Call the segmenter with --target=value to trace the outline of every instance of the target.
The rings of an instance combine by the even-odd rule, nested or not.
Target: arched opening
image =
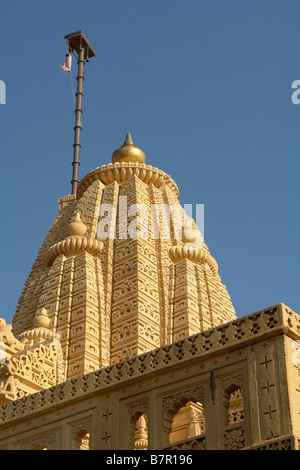
[[[86,430],[81,430],[77,432],[73,438],[73,450],[90,450],[90,436],[89,432],[85,429]]]
[[[172,443],[197,436],[205,433],[205,422],[204,409],[202,403],[189,400],[185,405],[181,407],[173,417],[172,426],[170,434],[170,443]]]

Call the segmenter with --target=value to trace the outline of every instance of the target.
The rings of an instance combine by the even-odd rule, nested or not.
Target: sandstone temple
[[[274,305],[242,318],[237,317],[230,297],[218,273],[218,264],[209,250],[195,221],[186,214],[179,202],[179,192],[175,182],[164,171],[147,164],[144,152],[135,146],[129,133],[124,144],[112,154],[112,162],[88,173],[79,183],[77,193],[58,199],[58,213],[38,253],[23,290],[11,326],[0,318],[0,450],[215,450],[272,449],[293,450],[300,448],[300,316],[283,304]]]

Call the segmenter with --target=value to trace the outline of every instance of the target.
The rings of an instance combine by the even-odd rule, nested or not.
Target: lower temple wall
[[[0,407],[0,450],[46,449],[53,450],[67,450],[83,448],[94,450],[133,450],[136,422],[143,415],[147,416],[148,450],[177,449],[255,449],[266,448],[299,449],[299,440],[294,432],[299,430],[299,412],[292,411],[297,393],[297,378],[299,374],[299,364],[289,363],[291,357],[287,352],[297,337],[296,329],[287,325],[279,308],[270,315],[262,312],[216,328],[112,366],[81,376]],[[170,442],[173,418],[179,410],[190,401],[203,405],[205,421],[205,432],[182,439],[177,442]],[[232,390],[241,390],[243,402],[243,416],[230,424],[228,417],[229,396]],[[249,324],[253,328],[251,334]]]

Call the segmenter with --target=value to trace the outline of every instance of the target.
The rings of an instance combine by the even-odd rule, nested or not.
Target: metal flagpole
[[[80,162],[79,161],[79,155],[81,146],[80,141],[80,136],[82,128],[82,112],[83,114],[82,106],[83,92],[84,70],[85,59],[88,62],[91,57],[95,56],[95,51],[92,45],[91,45],[82,31],[77,31],[65,36],[68,41],[69,46],[78,53],[78,59],[77,63],[78,67],[77,80],[76,105],[75,110],[75,121],[74,132],[75,130],[73,149],[74,149],[72,167],[73,165],[73,171],[71,185],[72,183],[72,195],[76,194],[79,181],[78,178]]]

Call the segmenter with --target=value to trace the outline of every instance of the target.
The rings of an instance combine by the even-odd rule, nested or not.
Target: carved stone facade
[[[131,161],[105,165],[91,172],[80,182],[76,196],[68,196],[59,200],[59,213],[44,241],[21,295],[12,327],[0,318],[0,347],[5,352],[0,357],[0,449],[193,449],[298,448],[300,432],[300,369],[295,346],[300,338],[300,317],[283,304],[237,319],[229,295],[219,276],[217,262],[211,255],[194,221],[188,218],[180,206],[177,186],[169,176],[152,166]],[[159,214],[158,236],[153,236],[153,207]],[[189,227],[177,238],[178,219],[181,228]],[[178,211],[167,213],[170,207]]]
[[[218,266],[203,241],[201,248],[185,242],[183,237],[175,238],[175,213],[166,214],[170,206],[179,207],[182,227],[186,216],[179,204],[177,187],[168,175],[148,165],[135,163],[115,163],[93,171],[82,180],[79,186],[77,197],[68,196],[59,200],[59,213],[49,232],[34,264],[21,296],[13,322],[12,333],[17,340],[19,336],[32,329],[35,313],[42,308],[46,310],[50,321],[49,330],[59,336],[64,364],[64,379],[84,374],[148,351],[235,318],[235,312],[225,287],[218,274]],[[157,228],[158,236],[153,238],[153,208],[160,211],[161,220]],[[106,208],[113,208],[116,225],[108,225]],[[147,211],[144,217],[133,211],[132,207]],[[138,226],[138,237],[131,236],[131,230]],[[169,237],[163,237],[166,224],[169,224]],[[99,236],[101,224],[106,231]]]
[[[300,440],[299,399],[299,368],[293,364],[294,342],[300,335],[300,317],[282,303],[271,308],[228,323],[226,333],[227,341],[220,341],[224,334],[223,325],[99,370],[85,374],[7,403],[0,408],[0,449],[29,449],[45,446],[49,449],[70,449],[83,444],[78,439],[88,435],[88,445],[90,449],[133,449],[142,442],[149,449],[199,449],[298,449]],[[205,426],[194,426],[195,431],[200,429],[200,435],[185,435],[183,439],[170,442],[170,438],[178,412],[192,403],[205,419]],[[230,416],[234,400],[243,411],[242,419],[231,420]],[[213,370],[215,378],[214,390],[210,378]],[[244,335],[236,335],[242,330]],[[207,348],[208,338],[211,346]],[[234,390],[240,391],[232,396]]]

